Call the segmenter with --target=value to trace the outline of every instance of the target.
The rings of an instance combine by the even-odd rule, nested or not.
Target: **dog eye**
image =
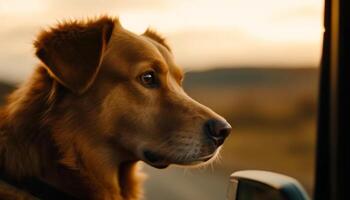
[[[141,82],[144,86],[153,88],[158,86],[157,79],[156,81],[155,73],[153,71],[149,71],[144,73],[140,76],[140,80]]]

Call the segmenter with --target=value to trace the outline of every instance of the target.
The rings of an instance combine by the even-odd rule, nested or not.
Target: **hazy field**
[[[227,118],[233,127],[233,133],[224,145],[220,161],[214,164],[212,168],[202,169],[195,171],[191,170],[184,172],[173,167],[160,171],[149,168],[145,169],[151,174],[146,186],[146,198],[151,199],[161,199],[162,195],[170,199],[218,199],[223,199],[225,194],[228,176],[232,172],[239,169],[264,169],[283,173],[297,178],[310,192],[313,187],[315,136],[315,124],[317,91],[318,71],[314,69],[246,69],[225,69],[203,72],[193,72],[187,73],[184,85],[187,92],[198,101],[210,107]],[[3,95],[9,91],[8,87],[0,85],[0,91]]]
[[[211,107],[219,113],[226,117],[233,127],[233,133],[224,146],[221,162],[215,167],[227,170],[246,169],[263,169],[277,171],[295,177],[311,192],[313,187],[315,140],[315,129],[318,77],[317,69],[223,69],[199,73],[188,73],[186,87],[189,94],[199,101]]]

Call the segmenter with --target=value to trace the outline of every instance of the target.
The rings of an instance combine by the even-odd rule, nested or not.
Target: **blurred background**
[[[165,36],[173,50],[177,63],[187,71],[184,85],[186,90],[192,97],[226,117],[233,127],[233,133],[225,144],[219,160],[207,167],[196,169],[185,169],[172,166],[164,170],[160,170],[145,166],[149,178],[146,183],[146,199],[189,200],[204,200],[225,199],[229,174],[237,170],[246,169],[271,170],[295,177],[305,186],[308,192],[312,193],[315,161],[315,130],[318,81],[318,67],[320,60],[323,29],[323,0],[154,0],[0,0],[0,101],[2,105],[5,96],[28,77],[38,61],[33,54],[32,42],[39,31],[64,19],[85,18],[102,14],[107,14],[119,17],[123,26],[136,33],[143,33],[148,26],[153,27]]]

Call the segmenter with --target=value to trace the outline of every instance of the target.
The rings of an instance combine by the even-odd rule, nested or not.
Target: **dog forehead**
[[[156,47],[146,39],[125,29],[120,26],[116,26],[113,31],[112,36],[108,45],[108,51],[112,51],[112,53],[120,55],[124,59],[130,63],[139,62],[152,59],[155,60],[162,60],[163,57]]]
[[[163,57],[164,61],[165,61],[167,66],[168,66],[168,69],[170,72],[176,79],[181,80],[183,77],[183,72],[180,67],[177,66],[175,62],[173,54],[169,51],[168,47],[163,46],[163,44],[162,44],[157,41],[153,40],[153,39],[146,36],[143,37],[145,37],[155,46]]]
[[[164,64],[158,66],[164,69],[161,71],[169,71],[172,75],[178,79],[182,79],[182,71],[174,62],[173,56],[171,52],[165,47],[161,44],[149,37],[142,35],[138,35],[129,31],[120,26],[115,26],[113,31],[112,36],[108,45],[108,57],[113,58],[113,60],[123,60],[131,65],[139,66],[140,63],[155,63],[160,62]]]

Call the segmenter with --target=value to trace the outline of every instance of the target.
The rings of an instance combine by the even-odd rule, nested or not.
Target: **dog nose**
[[[209,119],[205,124],[205,130],[207,134],[214,142],[217,146],[218,146],[222,145],[226,137],[230,134],[231,130],[232,129],[230,124],[225,121],[219,120]]]

